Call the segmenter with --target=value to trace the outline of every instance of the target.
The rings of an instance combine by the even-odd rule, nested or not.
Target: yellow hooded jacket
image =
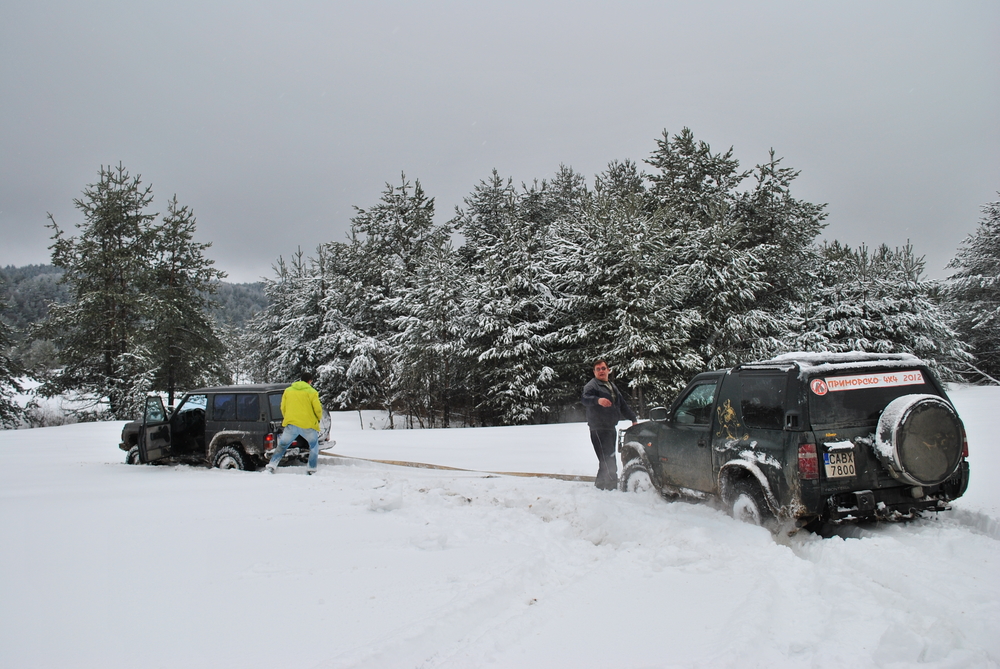
[[[283,392],[281,403],[281,410],[283,417],[282,426],[294,425],[303,429],[311,429],[319,431],[322,414],[322,409],[317,391],[308,383],[303,381],[296,381]]]

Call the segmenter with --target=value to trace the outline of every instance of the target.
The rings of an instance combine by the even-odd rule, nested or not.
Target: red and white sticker
[[[833,392],[875,387],[890,387],[912,385],[920,385],[924,383],[924,378],[920,370],[906,370],[908,371],[890,372],[847,376],[829,377],[822,379],[814,379],[810,385],[812,391],[817,395],[824,395],[828,392]]]
[[[816,378],[812,380],[810,386],[815,395],[821,396],[826,395],[829,389],[826,383],[823,379]]]

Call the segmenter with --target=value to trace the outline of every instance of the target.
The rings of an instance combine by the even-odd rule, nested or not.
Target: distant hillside
[[[267,306],[267,299],[264,293],[264,282],[242,283],[219,282],[218,288],[213,299],[218,305],[210,311],[218,322],[241,329],[249,319]]]
[[[72,298],[67,287],[59,283],[64,271],[51,265],[30,265],[19,267],[8,265],[0,270],[0,291],[2,291],[2,301],[5,307],[0,315],[6,323],[14,328],[13,336],[18,340],[28,326],[41,320],[48,314],[48,304],[69,302]]]
[[[0,270],[0,289],[5,307],[0,315],[4,322],[13,327],[15,339],[20,339],[28,326],[41,320],[47,315],[49,303],[65,303],[72,300],[72,296],[66,285],[59,283],[64,271],[51,265],[30,265],[18,267],[8,265]],[[248,283],[235,283],[220,282],[213,299],[217,304],[210,313],[221,323],[239,328],[243,327],[248,319],[266,307],[267,303],[262,282]]]

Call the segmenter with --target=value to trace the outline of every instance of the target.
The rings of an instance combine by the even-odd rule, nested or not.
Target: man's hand
[[[611,400],[602,397],[598,399],[598,401],[599,405],[606,408],[612,406],[612,404]]]

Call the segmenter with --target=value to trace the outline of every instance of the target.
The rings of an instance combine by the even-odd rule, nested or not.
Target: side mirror
[[[649,415],[649,420],[654,421],[663,422],[667,420],[669,416],[668,411],[665,407],[655,407],[650,410]]]

